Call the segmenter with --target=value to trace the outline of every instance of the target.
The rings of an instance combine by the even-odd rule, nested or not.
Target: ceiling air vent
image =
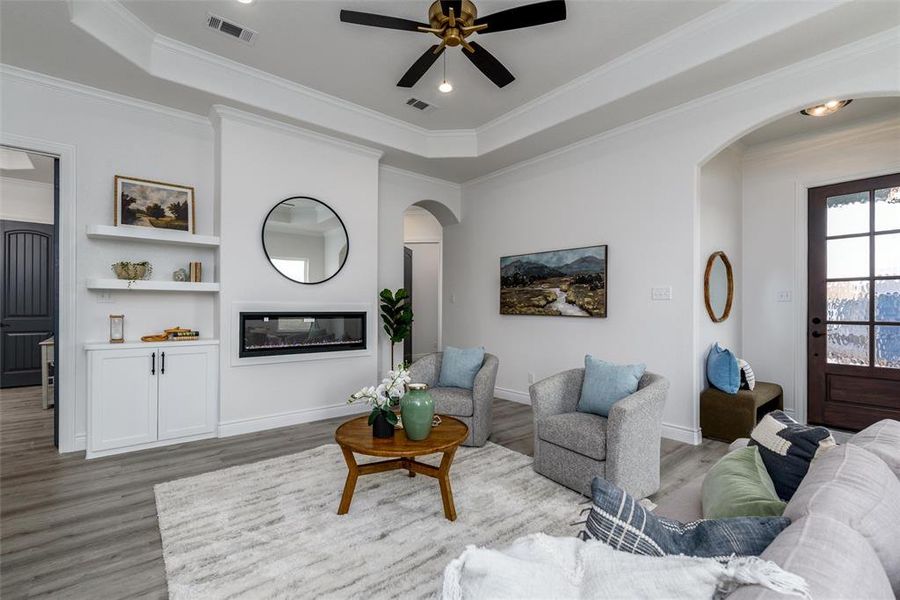
[[[248,44],[252,45],[257,37],[258,33],[250,29],[226,20],[225,18],[208,13],[207,16],[207,25],[213,29]]]
[[[435,108],[434,105],[428,103],[422,100],[415,98],[409,98],[406,102],[407,105],[420,111],[424,111]]]

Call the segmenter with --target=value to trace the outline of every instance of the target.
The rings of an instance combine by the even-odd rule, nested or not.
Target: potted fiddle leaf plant
[[[396,370],[391,370],[378,386],[364,388],[351,395],[348,400],[350,404],[361,401],[365,402],[370,405],[372,409],[368,418],[368,423],[373,429],[373,436],[379,438],[391,438],[394,434],[394,428],[398,421],[397,415],[392,409],[406,393],[406,386],[411,382],[410,373],[399,365]]]
[[[396,364],[394,360],[394,348],[396,344],[401,343],[410,335],[413,321],[413,314],[409,294],[405,289],[401,288],[394,292],[385,288],[380,294],[380,307],[384,330],[391,342],[391,365]]]

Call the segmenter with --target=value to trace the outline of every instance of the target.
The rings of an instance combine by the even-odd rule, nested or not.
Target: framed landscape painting
[[[194,191],[192,187],[140,179],[115,176],[115,225],[146,227],[195,233],[194,215]]]
[[[603,318],[607,316],[607,245],[599,245],[587,247],[502,257],[500,261],[501,280],[500,299],[500,314],[588,317]]]

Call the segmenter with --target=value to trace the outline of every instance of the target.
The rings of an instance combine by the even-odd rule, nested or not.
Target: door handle
[[[817,331],[812,331],[811,334],[812,337],[817,338],[822,337],[823,335],[821,332]]]
[[[151,356],[152,360],[151,365],[151,374],[155,374],[156,372],[156,354],[154,351]]]
[[[813,317],[811,321],[812,323],[816,325],[821,324],[822,321],[821,318],[817,317]]]
[[[165,352],[161,352],[161,369],[160,373],[165,375]]]

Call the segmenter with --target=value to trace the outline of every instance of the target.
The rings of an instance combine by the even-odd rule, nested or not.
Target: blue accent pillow
[[[484,348],[472,348],[462,349],[448,346],[444,348],[438,387],[454,387],[468,389],[473,389],[474,380],[484,361]]]
[[[740,387],[741,382],[739,365],[736,357],[730,350],[722,348],[717,342],[710,350],[707,359],[707,377],[710,384],[720,390],[730,394],[736,394]]]
[[[618,401],[636,392],[640,381],[646,369],[645,364],[625,365],[618,365],[595,358],[588,354],[585,358],[585,372],[582,389],[581,396],[577,405],[577,411],[591,413],[607,417],[613,405]]]
[[[653,556],[676,555],[727,559],[732,556],[758,556],[791,521],[785,517],[741,517],[696,521],[687,524],[655,515],[647,510],[620,488],[604,479],[597,477],[592,480],[592,506],[583,531],[578,534],[581,539],[593,539],[604,543],[617,550],[635,554]]]

